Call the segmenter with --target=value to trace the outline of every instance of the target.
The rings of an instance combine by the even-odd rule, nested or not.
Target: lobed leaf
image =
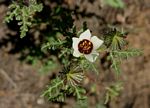
[[[59,79],[61,78],[55,78],[57,79],[53,79],[51,82],[50,87],[49,85],[46,91],[43,91],[45,92],[41,95],[44,96],[48,97],[48,98],[50,101],[61,100],[61,101],[64,100],[63,93],[62,95],[61,91],[63,87],[63,80]]]
[[[118,29],[114,29],[112,30],[106,34],[105,33],[104,39],[104,43],[108,49],[109,48],[111,50],[121,50],[126,44],[127,46],[127,43],[125,39],[125,33],[123,33],[117,30]]]
[[[41,4],[36,4],[38,3],[34,0],[29,0],[29,6],[24,5],[22,6],[18,3],[17,2],[13,2],[9,7],[9,10],[4,20],[4,21],[8,23],[13,20],[14,17],[18,22],[18,25],[20,25],[20,37],[23,38],[26,34],[28,32],[28,28],[31,27],[32,21],[34,19],[32,19],[35,13],[38,12],[42,11],[43,7],[43,5]]]
[[[129,49],[117,51],[116,49],[116,51],[112,51],[113,55],[117,58],[124,59],[128,59],[130,57],[138,56],[142,54],[142,51],[138,49],[130,49],[132,48]]]

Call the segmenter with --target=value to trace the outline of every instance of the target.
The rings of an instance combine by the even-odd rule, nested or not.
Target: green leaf
[[[79,87],[75,87],[74,95],[76,96],[78,100],[82,100],[86,99],[86,95],[85,97],[84,95],[86,92],[84,88]]]
[[[128,44],[127,43],[125,39],[125,33],[123,32],[121,32],[116,29],[112,29],[111,31],[107,33],[104,37],[104,43],[108,49],[109,48],[111,50],[119,50],[123,49],[124,46]]]
[[[120,65],[122,61],[122,59],[128,59],[130,57],[138,56],[142,54],[142,51],[137,49],[133,49],[129,48],[131,49],[121,50],[117,50],[111,51],[109,57],[112,62],[111,66],[115,71],[118,76],[121,72],[120,67]]]
[[[81,59],[80,62],[80,67],[85,71],[86,70],[90,70],[94,72],[98,75],[99,73],[95,65],[95,64],[92,63],[85,59]]]
[[[49,42],[48,42],[42,46],[41,50],[47,49],[51,49],[54,50],[58,48],[61,48],[64,43],[66,43],[66,41],[62,41],[58,39],[58,40],[53,39],[55,38],[49,38]]]
[[[109,87],[106,87],[107,92],[106,93],[105,102],[104,103],[106,104],[112,99],[118,96],[119,96],[120,93],[123,88],[122,83],[120,82],[118,82],[114,84]]]
[[[124,2],[122,1],[124,0],[103,0],[104,3],[116,8],[124,8],[125,6]]]
[[[112,53],[113,52],[110,52],[110,56],[109,56],[111,61],[112,61],[111,67],[114,69],[117,75],[117,76],[121,73],[120,66],[120,61],[116,58],[114,56]]]
[[[14,17],[17,16],[20,10],[20,6],[15,3],[11,4],[8,8],[11,10],[9,11],[8,11],[6,16],[4,20],[4,22],[8,23],[13,20]],[[19,18],[18,17],[18,19],[19,19]]]
[[[42,95],[43,96],[49,97],[47,98],[51,101],[63,101],[64,99],[64,97],[62,93],[61,94],[61,90],[62,90],[64,85],[63,84],[64,81],[59,78],[55,78],[57,79],[52,80],[50,85],[49,85],[47,89]]]
[[[59,58],[65,57],[66,56],[70,54],[72,54],[72,49],[66,48],[62,48],[60,55],[59,53]]]
[[[28,32],[28,28],[31,27],[33,19],[33,15],[37,12],[38,12],[42,11],[43,7],[43,5],[41,4],[37,4],[36,0],[29,0],[29,6],[23,5],[23,6],[16,2],[13,2],[9,7],[9,11],[8,11],[6,16],[4,20],[5,22],[9,23],[14,18],[18,21],[18,25],[20,25],[20,37],[23,38],[26,34]],[[22,3],[21,1],[20,3]]]
[[[115,50],[117,51],[112,51],[113,55],[118,58],[123,59],[128,59],[130,57],[138,56],[142,54],[142,51],[138,49],[130,49],[132,48],[124,50],[119,51]]]
[[[77,101],[74,107],[72,108],[88,108],[89,105],[88,100],[89,99],[85,99],[83,100],[77,100]]]

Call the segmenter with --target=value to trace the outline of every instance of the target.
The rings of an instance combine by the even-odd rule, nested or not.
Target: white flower
[[[84,55],[86,59],[90,61],[90,62],[94,62],[97,58],[99,55],[99,54],[96,50],[102,45],[103,41],[98,38],[96,37],[98,36],[91,36],[90,30],[89,29],[87,30],[80,35],[79,38],[75,38],[75,37],[72,38],[73,42],[72,46],[74,50],[73,55],[73,56],[78,57],[82,55]]]

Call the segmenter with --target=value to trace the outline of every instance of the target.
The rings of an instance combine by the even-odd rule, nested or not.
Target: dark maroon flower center
[[[86,39],[83,39],[83,40],[79,42],[78,47],[79,52],[85,54],[90,54],[92,51],[93,47],[93,43]]]

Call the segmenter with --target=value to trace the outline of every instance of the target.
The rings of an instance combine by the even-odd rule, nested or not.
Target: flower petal
[[[90,62],[94,62],[97,58],[99,54],[100,53],[94,52],[90,53],[92,54],[84,55],[86,59],[90,61]]]
[[[74,50],[78,50],[78,48],[79,38],[76,38],[74,37],[72,38],[73,42],[72,46]]]
[[[92,44],[93,42],[93,46],[94,48],[92,49],[96,49],[95,50],[99,48],[103,43],[103,40],[99,39],[97,36],[93,36],[91,39]]]
[[[74,50],[73,55],[73,56],[78,57],[82,55],[78,50]]]
[[[80,39],[83,40],[81,39],[86,39],[90,40],[91,36],[90,30],[88,28],[85,32],[81,33],[80,37],[78,38]]]

